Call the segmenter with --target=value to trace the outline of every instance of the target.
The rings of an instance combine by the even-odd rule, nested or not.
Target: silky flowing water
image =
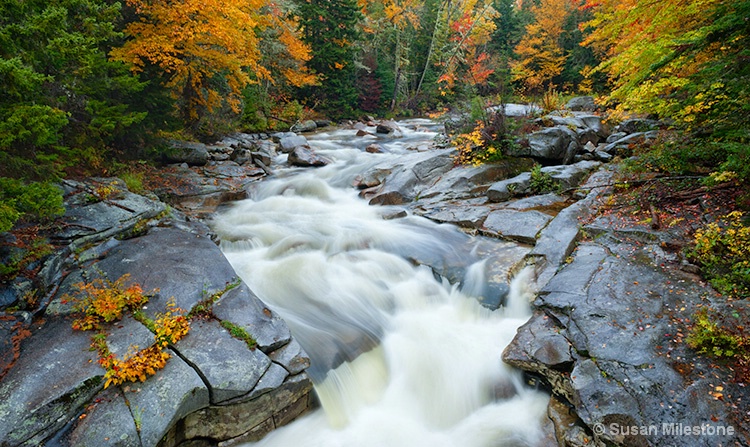
[[[528,270],[516,274],[506,306],[491,312],[471,297],[486,289],[481,261],[467,267],[462,283],[453,285],[424,266],[416,266],[404,257],[404,253],[420,253],[433,258],[459,250],[468,240],[458,229],[413,216],[396,219],[383,219],[391,210],[366,204],[351,185],[354,177],[377,163],[396,161],[413,147],[431,140],[436,134],[427,120],[402,121],[403,137],[379,142],[387,152],[373,155],[362,150],[374,137],[354,137],[354,130],[339,130],[309,137],[313,149],[335,162],[320,169],[288,169],[257,185],[249,199],[236,203],[217,218],[214,228],[222,239],[222,248],[235,269],[252,290],[287,322],[293,334],[311,358],[310,373],[322,408],[274,432],[256,445],[290,447],[316,446],[379,447],[533,446],[539,443],[547,396],[523,386],[520,374],[501,362],[502,351],[529,316]]]

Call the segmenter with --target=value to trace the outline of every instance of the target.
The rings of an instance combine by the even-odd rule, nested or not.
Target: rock
[[[206,216],[216,211],[219,206],[227,201],[243,199],[247,197],[247,186],[251,183],[256,181],[265,174],[263,170],[248,163],[242,166],[232,161],[219,161],[198,170],[168,167],[158,172],[160,186],[154,190],[158,198],[176,208],[193,216]]]
[[[634,118],[622,121],[615,129],[618,132],[623,132],[627,134],[630,134],[638,132],[644,132],[654,130],[658,130],[662,125],[659,121],[651,119]]]
[[[271,310],[243,283],[239,286],[225,293],[212,309],[214,314],[220,321],[227,321],[244,329],[253,336],[262,352],[267,353],[277,350],[291,342],[292,336],[286,324],[276,313]]]
[[[382,153],[384,152],[383,147],[377,144],[369,144],[365,149],[366,152],[371,153]]]
[[[269,357],[276,363],[280,365],[290,374],[295,375],[300,373],[307,369],[310,365],[310,360],[299,344],[296,340],[291,340],[290,342],[280,348],[269,353]]]
[[[550,166],[542,168],[541,172],[550,176],[555,183],[563,189],[569,189],[579,185],[581,181],[585,179],[589,174],[600,166],[600,162],[590,161],[582,161],[571,165],[559,166]]]
[[[54,235],[56,239],[70,244],[71,250],[108,239],[114,236],[127,237],[145,229],[144,223],[167,210],[165,204],[128,191],[120,179],[99,179],[85,183],[66,181],[78,187],[77,192],[66,197],[64,202],[66,210],[61,220],[65,225],[64,229]]]
[[[163,380],[149,380],[131,385],[125,395],[131,407],[140,414],[141,425],[140,432],[140,439],[143,445],[156,446],[160,441],[176,423],[192,413],[209,406],[209,392],[197,372],[172,351],[172,357],[168,360],[164,369],[157,372]]]
[[[536,211],[497,210],[490,213],[485,220],[482,228],[485,233],[494,234],[509,239],[532,245],[536,242],[536,237],[540,230],[548,224],[552,217],[546,214]]]
[[[612,172],[601,170],[592,175],[581,188],[590,190],[585,198],[561,210],[547,226],[539,234],[535,246],[529,255],[532,260],[542,260],[537,262],[537,277],[535,283],[537,289],[544,287],[549,280],[554,276],[560,266],[573,251],[577,240],[580,234],[580,221],[591,216],[596,208],[601,196],[606,193],[607,189],[606,185],[610,183]]]
[[[133,414],[137,414],[141,418],[139,424],[142,423],[143,410],[137,407],[131,408],[120,390],[115,387],[111,387],[101,393],[93,404],[87,406],[84,418],[78,419],[68,433],[64,435],[64,444],[75,446],[98,446],[129,447],[142,445],[138,432],[141,427],[137,426]]]
[[[156,312],[166,312],[169,299],[174,298],[176,306],[189,311],[208,294],[221,290],[236,278],[234,270],[212,240],[204,235],[192,234],[173,228],[153,228],[146,235],[124,241],[110,250],[109,255],[87,270],[86,277],[93,278],[98,276],[97,271],[107,272],[109,278],[114,280],[127,273],[131,282],[139,283],[145,292],[158,289],[159,293],[150,299],[148,309],[143,312],[152,318]],[[169,271],[168,277],[158,272]]]
[[[689,426],[727,420],[727,407],[715,399],[698,397],[707,395],[718,379],[725,387],[730,385],[705,372],[710,370],[702,358],[688,351],[684,344],[672,341],[675,319],[693,312],[689,303],[704,303],[712,293],[677,268],[663,268],[668,256],[656,250],[660,236],[632,238],[639,233],[598,223],[599,238],[581,243],[558,272],[563,252],[546,251],[551,265],[540,273],[541,289],[534,303],[534,316],[518,332],[515,339],[506,349],[503,357],[506,362],[542,377],[561,402],[571,406],[564,410],[549,408],[557,420],[562,410],[567,413],[568,432],[556,434],[570,445],[579,445],[579,435],[585,430],[595,445],[642,446],[673,446],[676,438],[663,428],[678,423]],[[592,194],[576,204],[580,212],[561,212],[543,231],[536,248],[540,247],[543,237],[559,237],[567,231],[566,241],[574,241],[579,216],[593,213]],[[690,358],[691,367],[699,371],[685,378],[676,371],[675,359]],[[637,433],[625,434],[617,429],[657,425],[659,430],[646,436]],[[711,445],[731,445],[735,438],[723,435],[709,441]],[[590,188],[594,181],[608,183],[603,171],[600,176],[589,180]],[[548,249],[554,245],[565,246],[565,241],[558,240],[547,244]],[[709,445],[692,438],[686,445]],[[530,258],[542,254],[532,251]]]
[[[597,109],[597,106],[595,102],[593,97],[589,96],[581,96],[572,98],[566,103],[565,108],[572,111],[593,111]]]
[[[294,134],[291,136],[286,136],[279,139],[279,144],[281,152],[285,153],[289,153],[297,147],[304,146],[308,146],[308,140],[303,136]]]
[[[488,188],[487,193],[488,199],[493,202],[501,202],[506,201],[517,195],[523,195],[528,189],[531,178],[530,172],[525,172],[515,177],[495,183]]]
[[[253,442],[259,440],[275,428],[285,425],[305,411],[310,407],[310,393],[312,384],[305,374],[291,377],[280,386],[251,400],[247,400],[228,405],[212,406],[205,408],[193,413],[186,418],[179,432],[173,432],[170,438],[183,439],[232,439],[233,443],[240,442]]]
[[[594,152],[594,159],[605,163],[609,162],[613,160],[614,156],[606,152],[598,150]]]
[[[275,145],[269,141],[260,141],[257,146],[255,150],[251,152],[251,155],[253,162],[258,162],[262,163],[266,167],[270,167],[276,155]]]
[[[434,221],[442,223],[450,223],[463,228],[480,229],[491,210],[491,208],[483,206],[467,205],[450,205],[446,204],[428,208],[419,214]]]
[[[441,176],[438,182],[420,194],[420,202],[439,203],[443,208],[449,200],[464,200],[484,196],[491,185],[495,182],[516,175],[523,170],[532,168],[533,162],[529,159],[509,159],[497,163],[485,164],[478,166],[456,166]]]
[[[550,176],[554,183],[559,187],[563,189],[568,189],[576,186],[590,173],[600,165],[600,162],[588,161],[582,161],[571,165],[561,166],[549,166],[541,169],[542,173]],[[501,202],[506,201],[515,196],[523,195],[528,192],[531,181],[531,174],[527,172],[519,175],[513,178],[494,183],[487,190],[486,194],[488,199],[493,202]]]
[[[397,205],[410,202],[419,196],[420,192],[429,188],[445,173],[453,167],[453,155],[455,151],[450,149],[436,151],[412,153],[400,158],[398,166],[376,166],[363,175],[370,176],[373,171],[382,173],[389,172],[387,179],[383,182],[370,200],[370,204],[387,205]]]
[[[531,157],[546,162],[562,162],[567,159],[571,160],[578,148],[577,136],[576,132],[565,126],[556,126],[538,131],[528,135],[528,147],[521,146],[510,151],[510,155],[517,157]]]
[[[397,123],[391,120],[387,120],[382,122],[377,125],[376,129],[376,133],[383,134],[395,134],[400,135],[400,129]]]
[[[201,143],[174,140],[170,140],[169,145],[162,153],[163,159],[168,163],[186,163],[190,166],[204,166],[208,161],[209,156],[207,146]]]
[[[606,138],[606,143],[613,143],[623,138],[627,137],[628,133],[624,132],[617,132],[612,134]]]
[[[319,120],[315,120],[315,123],[318,128],[322,128],[333,125],[333,122],[329,120],[323,119],[317,119]]]
[[[295,123],[290,129],[291,132],[299,133],[304,132],[310,132],[316,130],[318,126],[316,122],[312,120],[306,120],[299,122]]]
[[[289,152],[288,162],[293,165],[303,167],[318,167],[327,165],[332,162],[326,158],[316,154],[313,150],[307,147],[297,146]]]
[[[44,440],[62,428],[69,420],[76,418],[82,408],[102,389],[104,370],[98,365],[96,354],[89,349],[91,343],[90,334],[72,330],[70,320],[56,319],[47,322],[42,328],[36,330],[33,336],[24,345],[22,354],[0,383],[0,413],[3,422],[0,426],[0,439],[6,445],[42,445]]]
[[[16,359],[20,352],[20,342],[27,335],[31,335],[28,331],[31,321],[31,314],[28,312],[13,312],[0,315],[0,375],[8,370]]]
[[[216,321],[193,321],[190,332],[176,344],[175,348],[193,367],[198,369],[208,385],[211,404],[218,404],[247,394],[254,389],[260,379],[271,365],[271,361],[262,351],[249,348],[245,341],[232,337],[229,332]]]
[[[578,141],[580,145],[592,144],[595,145],[600,141],[600,137],[595,130],[587,128],[583,129],[578,129],[576,133],[577,133]]]
[[[635,145],[644,144],[658,137],[658,131],[651,131],[649,132],[637,132],[625,135],[625,136],[605,145],[598,150],[605,152],[611,155],[617,155],[625,157],[630,156],[632,151],[631,148]]]
[[[231,153],[230,159],[239,165],[242,165],[251,161],[252,161],[252,155],[249,149],[236,149]]]

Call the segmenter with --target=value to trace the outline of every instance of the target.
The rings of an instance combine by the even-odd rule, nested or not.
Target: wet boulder
[[[311,149],[309,147],[301,146],[297,146],[289,152],[288,161],[291,165],[302,167],[319,167],[328,165],[331,161],[324,157],[317,154]]]
[[[294,148],[308,145],[307,139],[303,136],[293,134],[288,136],[284,136],[278,140],[279,145],[281,152],[286,153],[290,153]]]

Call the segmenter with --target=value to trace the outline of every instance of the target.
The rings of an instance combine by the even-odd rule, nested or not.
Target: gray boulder
[[[297,146],[290,151],[288,157],[288,162],[294,166],[305,167],[321,167],[331,163],[331,161],[324,157],[317,154],[311,149],[309,147]]]
[[[569,163],[577,152],[580,146],[578,142],[578,137],[575,131],[566,126],[557,126],[532,133],[528,137],[528,145],[523,145],[516,148],[511,151],[510,155],[518,157],[531,157],[546,162]]]
[[[595,102],[593,97],[589,96],[581,96],[572,98],[565,104],[565,109],[573,111],[593,111],[597,109],[597,106]]]
[[[421,192],[432,186],[439,178],[453,167],[453,155],[455,151],[451,149],[444,150],[412,153],[401,158],[399,164],[395,166],[376,166],[369,171],[379,172],[380,175],[375,174],[376,178],[381,178],[384,173],[388,176],[383,181],[375,190],[368,191],[365,196],[370,198],[370,204],[389,205],[397,205],[410,202],[419,196]],[[368,178],[371,174],[365,173],[363,178]]]
[[[391,134],[400,135],[401,129],[396,122],[391,120],[387,120],[382,122],[377,125],[376,129],[376,133],[383,134]]]
[[[292,135],[283,137],[279,139],[279,145],[281,152],[286,153],[290,153],[294,148],[308,145],[307,139],[303,136],[292,134]]]
[[[531,210],[527,211],[505,210],[498,210],[490,213],[484,222],[482,229],[484,233],[495,235],[508,239],[531,245],[535,244],[537,235],[552,219],[552,216],[538,211]]]
[[[628,134],[639,132],[645,132],[653,130],[658,130],[663,124],[657,120],[641,118],[633,118],[622,121],[615,129],[618,132],[624,132]]]
[[[165,162],[178,164],[182,163],[186,163],[190,166],[204,166],[208,162],[209,154],[207,146],[201,143],[173,140],[169,140],[169,146],[162,152],[162,156]]]
[[[290,131],[295,133],[306,132],[310,132],[316,130],[318,126],[316,122],[312,120],[306,120],[304,121],[298,122],[291,126]]]

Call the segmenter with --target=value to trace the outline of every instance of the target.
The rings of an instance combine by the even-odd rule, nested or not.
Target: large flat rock
[[[201,375],[207,382],[212,403],[219,403],[248,394],[253,390],[267,370],[271,365],[271,360],[259,350],[249,348],[245,341],[235,338],[215,320],[197,321],[192,324],[190,333],[177,343],[175,348],[183,358],[200,371]]]
[[[0,383],[0,445],[41,445],[43,441],[65,425],[68,420],[75,417],[79,412],[102,388],[102,378],[105,372],[98,364],[96,354],[90,351],[90,334],[72,330],[70,319],[54,319],[35,331],[22,345],[22,355]]]

